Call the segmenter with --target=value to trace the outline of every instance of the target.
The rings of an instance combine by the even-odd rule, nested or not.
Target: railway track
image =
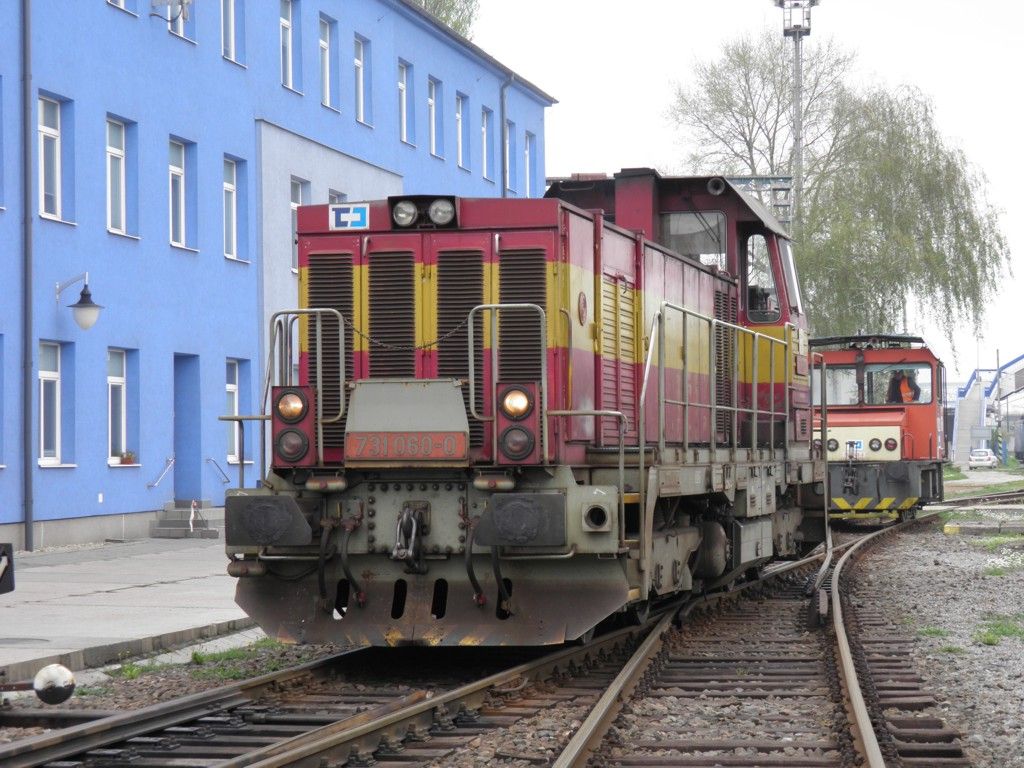
[[[482,659],[467,666],[465,651],[453,655],[464,680],[429,678],[411,670],[442,663],[443,655],[396,665],[394,651],[363,649],[145,709],[87,722],[0,747],[0,764],[6,768],[102,768],[106,766],[152,768],[223,768],[295,766],[411,766],[440,760],[474,738],[566,701],[589,708],[591,713],[555,762],[556,766],[608,765],[785,766],[906,765],[965,765],[955,732],[918,709],[931,701],[909,663],[909,642],[876,615],[842,601],[838,588],[844,563],[863,541],[901,529],[909,522],[836,546],[834,554],[847,550],[832,570],[821,568],[822,554],[776,569],[763,580],[689,601],[678,613],[686,620],[683,632],[672,629],[680,621],[674,608],[644,626],[608,633],[583,646]],[[832,614],[831,634],[808,622],[819,611]],[[818,594],[808,601],[807,586],[818,568]],[[860,641],[846,639],[845,625],[859,625]],[[356,669],[368,670],[363,678],[349,676]],[[518,757],[511,747],[497,756]]]
[[[855,611],[840,590],[848,560],[862,552],[863,544],[916,523],[912,521],[875,532],[847,544],[844,556],[818,575],[817,613],[831,615],[830,629],[809,627],[805,579],[795,577],[796,569],[758,597],[741,597],[718,615],[693,620],[677,633],[665,619],[641,645],[553,766],[730,766],[801,766],[808,768],[843,766],[968,766],[957,733],[936,717],[921,714],[921,710],[935,703],[914,670],[909,649],[911,638],[903,638],[874,611]]]

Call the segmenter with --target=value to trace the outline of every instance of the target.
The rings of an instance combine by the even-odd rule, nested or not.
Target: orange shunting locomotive
[[[825,394],[827,413],[827,434],[821,435],[820,407],[816,410],[816,443],[824,442],[829,464],[829,508],[832,519],[887,521],[911,516],[925,504],[943,499],[942,464],[946,456],[946,438],[944,432],[945,368],[920,337],[901,335],[861,335],[812,339],[811,348],[821,351],[826,364]],[[820,405],[819,388],[815,386],[816,405]]]

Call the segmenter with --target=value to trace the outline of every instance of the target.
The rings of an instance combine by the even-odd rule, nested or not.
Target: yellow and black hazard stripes
[[[894,497],[879,498],[875,497],[863,497],[851,500],[844,497],[832,497],[832,509],[845,512],[880,511],[907,510],[918,504],[919,497],[907,497],[901,500]]]

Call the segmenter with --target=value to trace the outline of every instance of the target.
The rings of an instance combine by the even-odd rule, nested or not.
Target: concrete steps
[[[150,538],[219,538],[221,529],[224,524],[224,508],[212,506],[207,499],[198,503],[196,513],[193,519],[190,500],[179,500],[166,503],[156,520],[150,524]]]

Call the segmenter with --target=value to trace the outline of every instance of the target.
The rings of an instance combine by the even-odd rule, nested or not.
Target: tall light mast
[[[783,29],[785,37],[792,37],[794,44],[793,73],[793,187],[791,213],[793,223],[790,230],[795,229],[802,195],[803,171],[802,100],[802,39],[811,33],[811,8],[817,4],[819,0],[775,0],[775,5],[783,10]]]

